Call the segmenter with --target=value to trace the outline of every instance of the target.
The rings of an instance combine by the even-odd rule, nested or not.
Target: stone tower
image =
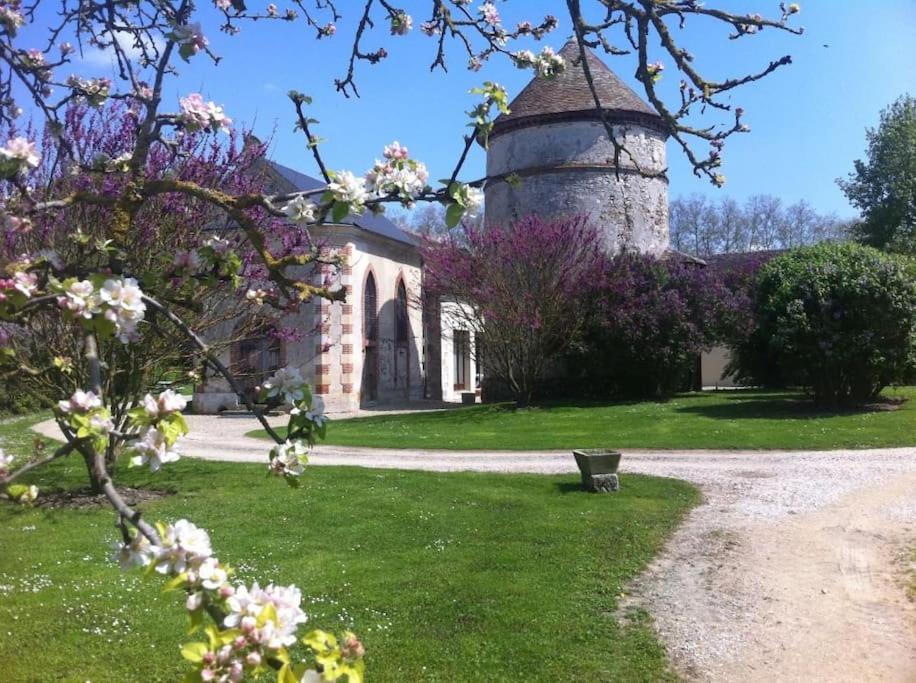
[[[614,161],[614,149],[598,113],[582,67],[577,44],[571,39],[559,53],[566,59],[567,69],[554,79],[534,78],[510,104],[511,113],[496,119],[487,156],[486,217],[488,223],[512,221],[531,213],[546,216],[587,215],[602,233],[606,251],[613,254],[624,248],[661,255],[669,246],[667,177],[647,177],[639,172],[625,152],[620,155],[619,180]],[[666,170],[666,129],[659,115],[625,84],[590,50],[586,58],[607,119],[612,123],[615,136],[637,160],[643,172],[658,172]],[[517,175],[520,183],[507,183],[506,176]]]

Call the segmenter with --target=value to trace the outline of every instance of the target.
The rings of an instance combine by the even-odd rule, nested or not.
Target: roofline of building
[[[343,231],[348,232],[352,235],[376,240],[385,243],[392,244],[406,252],[413,252],[419,254],[419,242],[409,242],[376,232],[361,226],[356,223],[340,223],[329,222],[325,223],[308,225],[308,228],[311,233],[317,235],[323,232],[327,232],[334,231],[338,234]]]
[[[601,112],[596,108],[586,110],[537,114],[515,118],[497,119],[490,135],[491,140],[503,134],[521,129],[559,123],[590,121],[602,122]],[[604,109],[603,113],[606,120],[612,124],[631,124],[650,128],[668,137],[670,131],[661,118],[656,114],[652,114],[630,110],[614,109]]]

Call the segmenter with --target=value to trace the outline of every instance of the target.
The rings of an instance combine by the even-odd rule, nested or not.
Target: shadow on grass
[[[681,406],[674,410],[679,413],[692,414],[715,419],[738,420],[770,419],[791,420],[803,420],[822,419],[878,412],[897,409],[902,405],[903,401],[885,400],[858,407],[838,409],[829,409],[816,406],[812,399],[802,397],[798,394],[787,393],[770,395],[765,398],[751,398],[736,396],[728,396],[726,401],[702,405]]]
[[[558,492],[564,495],[569,494],[579,493],[583,495],[590,495],[584,489],[580,480],[576,481],[566,481],[556,482],[555,486]]]

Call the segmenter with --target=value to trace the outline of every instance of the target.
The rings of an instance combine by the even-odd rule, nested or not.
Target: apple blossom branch
[[[791,57],[787,55],[772,61],[764,68],[751,74],[719,81],[706,79],[693,65],[693,56],[676,41],[665,18],[675,16],[682,30],[691,15],[710,18],[731,26],[734,32],[729,36],[732,40],[760,33],[765,27],[800,35],[804,29],[791,27],[788,22],[799,10],[799,4],[779,2],[780,19],[767,19],[758,14],[742,15],[706,7],[701,3],[689,0],[675,2],[600,0],[607,12],[604,21],[590,24],[584,19],[580,0],[567,0],[567,6],[574,27],[587,80],[600,112],[601,108],[596,88],[585,58],[585,48],[602,46],[607,53],[615,55],[628,55],[632,50],[616,47],[604,32],[612,28],[622,27],[624,37],[638,57],[636,76],[643,85],[647,98],[662,118],[671,136],[676,140],[698,176],[706,176],[716,185],[722,185],[726,180],[717,170],[721,165],[721,152],[727,138],[736,133],[748,132],[749,128],[741,122],[743,108],[734,108],[717,97],[740,86],[760,80],[780,67],[791,63]],[[650,62],[648,44],[651,36],[657,37],[663,49],[686,79],[681,81],[679,106],[670,108],[659,94],[656,87],[665,65],[661,62]],[[735,114],[733,123],[721,129],[716,126],[699,127],[686,123],[695,105]],[[703,159],[692,148],[689,138],[697,138],[710,144],[710,153]],[[602,116],[618,162],[624,147],[615,137],[611,124]]]

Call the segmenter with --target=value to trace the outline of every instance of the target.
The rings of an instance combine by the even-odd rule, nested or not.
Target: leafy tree
[[[868,144],[867,159],[854,161],[855,171],[845,180],[839,179],[838,183],[852,204],[860,210],[863,219],[856,227],[857,234],[864,243],[883,249],[916,255],[916,99],[905,94],[882,112],[878,129],[867,129],[866,136]]]
[[[754,328],[744,344],[739,346],[735,361],[739,374],[750,376],[773,372],[767,365],[774,366],[783,381],[795,382],[810,388],[818,405],[829,408],[852,406],[874,399],[886,385],[907,381],[916,366],[916,278],[912,262],[854,243],[828,244],[797,248],[773,259],[763,266],[758,279],[754,308]]]

